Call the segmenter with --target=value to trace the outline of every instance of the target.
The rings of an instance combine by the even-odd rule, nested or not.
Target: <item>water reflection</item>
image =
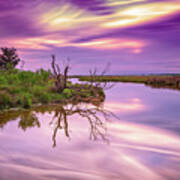
[[[36,117],[36,113],[33,111],[29,110],[27,111],[14,111],[14,112],[12,111],[4,113],[0,113],[0,127],[2,128],[9,122],[15,120],[20,119],[18,125],[18,127],[22,128],[25,132],[27,128],[34,127],[40,127],[40,123],[37,116]]]
[[[13,179],[14,180],[24,179],[31,180],[57,180],[61,179],[66,180],[85,180],[120,180],[180,180],[180,137],[178,132],[180,128],[179,120],[180,114],[180,96],[179,92],[173,91],[152,89],[141,85],[129,84],[120,84],[106,93],[107,97],[104,107],[85,104],[60,106],[43,106],[29,111],[0,114],[0,140],[1,144],[0,151],[0,179],[5,180]],[[107,108],[115,113],[119,118],[114,117],[108,110],[104,112],[104,108]],[[103,139],[108,139],[108,144]],[[97,141],[89,141],[90,138]],[[53,144],[57,148],[52,148]]]
[[[129,113],[132,112],[136,112],[143,111],[145,109],[145,105],[143,104],[142,103],[140,99],[137,98],[133,98],[131,99],[127,102],[119,102],[117,101],[113,102],[109,102],[105,104],[105,108],[110,110],[111,111],[115,113],[122,112],[120,113],[125,112]]]
[[[51,126],[54,128],[53,131],[52,139],[53,143],[53,147],[56,147],[56,139],[58,131],[64,131],[65,136],[70,139],[69,127],[69,123],[68,120],[70,116],[74,116],[77,115],[81,118],[86,120],[89,124],[90,128],[89,139],[92,140],[96,140],[100,139],[107,142],[108,144],[108,140],[106,132],[107,132],[106,123],[110,118],[110,116],[115,116],[114,114],[109,111],[104,109],[102,105],[98,104],[85,104],[81,103],[79,104],[58,105],[50,106],[41,106],[34,108],[30,110],[15,112],[12,111],[1,114],[0,115],[0,127],[2,128],[10,121],[19,119],[18,126],[20,128],[25,131],[29,128],[36,127],[40,128],[41,124],[38,118],[37,114],[40,113],[42,114],[47,112],[50,114],[52,114],[52,118],[49,124]]]
[[[89,122],[90,128],[90,134],[89,136],[90,140],[96,140],[99,138],[105,141],[108,141],[106,137],[106,128],[104,120],[107,120],[109,115],[112,113],[108,112],[101,107],[102,106],[97,106],[89,107],[89,105],[82,106],[82,104],[80,105],[72,105],[72,104],[67,106],[66,107],[62,106],[57,107],[54,111],[54,116],[50,124],[55,123],[55,126],[53,136],[53,147],[57,146],[56,145],[56,137],[58,129],[64,129],[64,134],[65,132],[66,137],[70,138],[68,127],[68,118],[69,116],[78,115],[82,118],[87,120]],[[100,117],[99,114],[102,114],[104,118]]]

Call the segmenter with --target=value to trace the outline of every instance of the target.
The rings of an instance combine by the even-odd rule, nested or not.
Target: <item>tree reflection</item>
[[[43,114],[47,112],[52,115],[52,120],[50,121],[50,125],[54,126],[52,138],[53,143],[53,147],[56,147],[56,139],[58,131],[59,131],[63,130],[66,137],[70,138],[68,119],[71,116],[77,115],[87,120],[90,126],[90,130],[89,137],[92,140],[96,140],[100,139],[105,141],[108,142],[107,135],[106,121],[108,121],[109,117],[113,115],[111,112],[105,110],[102,106],[89,104],[69,104],[67,105],[42,106],[38,107],[37,107],[27,111],[22,112],[9,112],[1,114],[0,115],[0,127],[3,128],[7,122],[14,120],[19,120],[18,125],[18,127],[22,128],[25,132],[28,128],[36,127],[40,128],[40,122],[38,118],[38,113]]]
[[[66,137],[70,138],[68,126],[68,117],[76,114],[85,119],[88,120],[90,127],[90,133],[89,138],[92,140],[102,139],[103,140],[107,142],[108,142],[106,135],[107,130],[105,121],[106,122],[108,120],[110,115],[112,115],[111,112],[109,112],[105,110],[101,107],[95,106],[83,105],[71,105],[73,104],[66,106],[61,106],[56,108],[55,111],[54,116],[51,122],[50,121],[51,126],[54,122],[55,126],[53,136],[52,138],[53,142],[53,147],[57,146],[56,145],[56,137],[58,130],[64,129],[64,134],[65,132]]]
[[[19,125],[18,126],[22,128],[24,131],[28,128],[33,127],[40,127],[40,123],[35,113],[31,111],[30,111],[23,113],[21,116],[20,114],[20,118]]]
[[[29,111],[9,111],[4,113],[0,113],[0,128],[3,128],[8,122],[17,120],[19,119],[18,127],[19,127],[25,131],[27,128],[34,127],[40,127],[40,123],[37,117],[35,112],[31,110],[27,110]]]
[[[55,109],[55,113],[53,118],[51,122],[49,123],[52,124],[53,124],[54,121],[57,120],[55,124],[56,124],[54,130],[52,138],[53,142],[53,147],[57,146],[56,145],[56,136],[59,128],[60,129],[64,129],[64,132],[67,138],[68,137],[69,139],[70,135],[69,137],[68,123],[67,116],[67,111],[63,108],[65,107],[61,106]]]

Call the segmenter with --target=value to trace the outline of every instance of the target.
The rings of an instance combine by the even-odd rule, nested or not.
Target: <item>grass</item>
[[[90,81],[94,80],[92,81],[103,82],[128,82],[141,83],[145,83],[147,81],[148,77],[146,76],[94,76],[93,78],[90,76],[75,76],[81,81]]]
[[[65,103],[68,101],[90,101],[94,98],[95,99],[98,97],[103,101],[105,97],[102,89],[93,87],[89,85],[83,85],[77,84],[73,85],[69,80],[67,84],[69,86],[61,93],[57,93],[54,86],[54,80],[50,76],[51,71],[46,71],[42,69],[35,72],[29,71],[21,71],[16,69],[12,69],[7,71],[0,70],[0,111],[7,109],[14,108],[28,108],[36,104],[60,103]]]
[[[142,83],[155,88],[164,88],[175,89],[180,90],[180,74],[162,74],[158,75],[136,75],[118,76],[93,76],[95,77],[87,76],[73,76],[70,78],[77,78],[81,81],[88,81],[105,82],[123,82],[138,83]]]

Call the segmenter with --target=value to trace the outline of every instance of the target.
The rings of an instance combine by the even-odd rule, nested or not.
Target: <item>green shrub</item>
[[[65,88],[62,93],[66,98],[70,98],[73,94],[73,90],[66,88]]]
[[[81,89],[80,91],[80,95],[83,97],[90,97],[91,95],[91,94],[90,90],[86,89]]]
[[[22,71],[14,69],[9,70],[5,69],[7,70],[0,70],[0,110],[3,109],[7,109],[13,107],[20,107],[27,108],[31,107],[33,103],[50,103],[48,102],[55,103],[60,103],[66,101],[66,100],[74,98],[74,101],[80,97],[88,97],[93,96],[93,91],[95,97],[97,94],[101,94],[104,92],[98,92],[98,90],[87,84],[86,85],[78,84],[74,85],[69,81],[67,82],[67,86],[72,88],[67,88],[60,94],[55,91],[54,81],[50,76],[50,71],[46,71],[42,69],[41,69],[36,72],[26,71]]]
[[[67,86],[70,87],[72,86],[72,82],[71,81],[67,81]]]
[[[40,75],[43,81],[47,81],[49,77],[50,72],[46,71],[42,69],[39,70],[39,75]]]
[[[65,100],[67,98],[63,95],[65,94],[58,94],[56,97],[56,101],[60,102],[61,101]]]
[[[44,87],[38,86],[37,85],[33,87],[33,94],[36,96],[40,96],[44,91]]]
[[[9,86],[7,89],[9,93],[15,95],[16,94],[20,94],[22,90],[17,86],[18,87],[14,86]]]
[[[19,104],[24,108],[28,108],[32,106],[32,99],[30,94],[29,93],[25,93],[21,95],[18,97],[17,103]]]
[[[2,109],[9,108],[12,104],[11,99],[9,95],[4,93],[0,93],[0,109]]]
[[[7,80],[4,76],[0,76],[0,85],[3,84],[7,84]]]
[[[39,97],[38,100],[39,98],[40,102],[45,104],[49,102],[51,100],[51,96],[47,93],[42,92]]]

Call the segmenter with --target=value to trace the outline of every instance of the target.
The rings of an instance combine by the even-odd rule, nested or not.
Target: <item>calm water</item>
[[[65,106],[37,108],[32,111],[11,113],[0,115],[0,180],[62,180],[107,180],[111,179],[118,180],[180,180],[180,91],[167,90],[161,89],[152,89],[143,85],[117,83],[114,88],[106,92],[106,101],[103,106],[99,107],[83,104],[75,106],[70,105]]]

